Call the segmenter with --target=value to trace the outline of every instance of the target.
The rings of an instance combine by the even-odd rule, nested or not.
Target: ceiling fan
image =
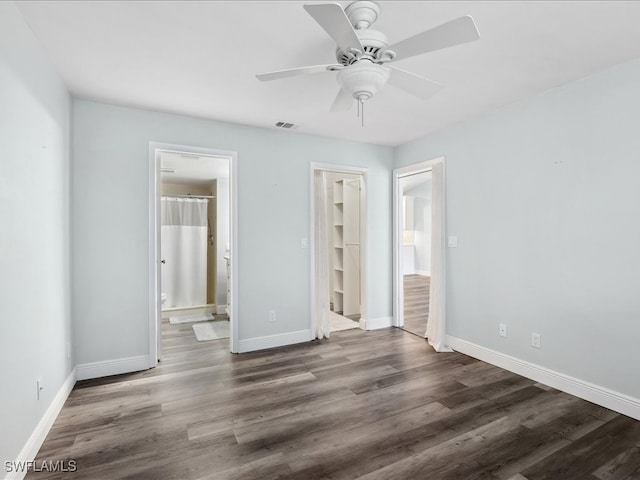
[[[262,81],[268,81],[310,74],[337,71],[337,80],[341,87],[331,107],[331,112],[336,112],[349,110],[355,98],[358,104],[359,114],[365,102],[388,83],[422,99],[427,99],[437,92],[443,86],[436,82],[387,64],[425,53],[474,41],[480,37],[473,19],[469,16],[464,16],[423,32],[391,45],[383,33],[369,28],[377,19],[380,13],[380,7],[375,1],[359,0],[350,4],[344,9],[337,3],[303,5],[305,9],[337,44],[336,54],[337,64],[309,66],[258,74],[257,78]]]

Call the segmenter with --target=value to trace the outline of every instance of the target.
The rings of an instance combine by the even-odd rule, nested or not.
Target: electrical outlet
[[[309,239],[305,237],[304,237],[302,238],[301,239],[301,249],[308,249],[309,247]]]
[[[276,320],[276,311],[274,310],[269,310],[268,314],[270,323],[271,322],[275,322]]]
[[[499,336],[503,337],[507,337],[507,325],[505,324],[499,324]]]
[[[456,236],[449,236],[447,240],[447,244],[449,248],[457,248],[458,246],[458,237]]]
[[[531,343],[532,347],[537,348],[541,348],[541,335],[538,333],[532,333],[531,336]]]

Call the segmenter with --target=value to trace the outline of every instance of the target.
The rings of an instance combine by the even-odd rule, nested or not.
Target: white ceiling
[[[201,155],[183,154],[178,152],[160,151],[161,180],[163,183],[186,184],[209,184],[216,179],[229,177],[229,158],[223,157]],[[163,170],[173,170],[171,171],[161,171]]]
[[[302,8],[303,3],[326,3],[289,1],[220,2],[190,1],[95,2],[91,1],[24,1],[17,4],[75,97],[271,128],[277,120],[300,124],[297,132],[389,145],[397,145],[622,62],[640,57],[640,2],[592,1],[564,1],[380,2],[382,15],[373,27],[384,32],[392,43],[464,14],[472,15],[482,36],[479,41],[397,62],[396,66],[445,84],[445,88],[429,101],[420,101],[389,85],[365,105],[366,123],[362,129],[354,108],[345,114],[327,112],[338,90],[335,72],[263,83],[254,78],[256,73],[300,66],[333,63],[335,44]]]

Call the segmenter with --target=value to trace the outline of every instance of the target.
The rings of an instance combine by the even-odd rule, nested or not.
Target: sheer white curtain
[[[446,344],[445,325],[445,288],[446,284],[445,273],[445,254],[446,250],[444,180],[444,164],[439,162],[432,166],[432,216],[431,271],[429,313],[426,335],[429,342],[437,352],[451,352],[451,348]]]
[[[208,199],[161,197],[161,254],[164,261],[161,274],[162,292],[167,294],[167,298],[164,307],[184,307],[206,304],[207,290],[207,241]]]
[[[315,337],[319,339],[325,338],[329,338],[330,334],[329,285],[329,271],[328,230],[326,190],[326,184],[324,172],[316,171],[314,177],[314,216],[316,221],[314,238],[316,254],[315,259],[315,302],[313,314],[314,318]]]

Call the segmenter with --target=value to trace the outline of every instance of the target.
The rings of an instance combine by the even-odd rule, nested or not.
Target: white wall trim
[[[370,319],[361,318],[360,323],[360,327],[366,330],[374,330],[392,327],[393,325],[393,316],[387,316],[385,317],[381,317]]]
[[[29,462],[34,460],[52,426],[59,414],[65,402],[73,388],[77,379],[77,370],[74,368],[63,383],[21,451],[15,461],[18,462]],[[23,479],[28,471],[26,471],[7,473],[5,480]]]
[[[149,213],[148,244],[149,248],[148,269],[149,286],[148,284],[149,320],[149,368],[155,367],[161,354],[160,327],[161,317],[159,270],[158,265],[160,250],[160,238],[159,234],[160,216],[159,200],[160,190],[160,162],[156,151],[161,145],[150,141],[149,146],[149,198],[148,209]]]
[[[565,392],[639,420],[640,420],[640,399],[632,397],[616,391],[540,366],[452,336],[448,336],[448,345],[454,350],[481,360]]]
[[[227,305],[216,305],[216,314],[220,315],[225,314],[227,314]]]
[[[430,271],[422,270],[417,270],[416,269],[415,274],[423,276],[429,276],[431,275]]]
[[[302,331],[297,331],[254,338],[240,339],[239,344],[239,353],[243,353],[248,352],[295,344],[306,342],[313,340],[313,334],[311,330],[300,330]]]
[[[148,355],[139,356],[115,359],[78,365],[77,367],[77,380],[83,380],[97,378],[114,375],[145,370],[149,368],[150,363]]]

